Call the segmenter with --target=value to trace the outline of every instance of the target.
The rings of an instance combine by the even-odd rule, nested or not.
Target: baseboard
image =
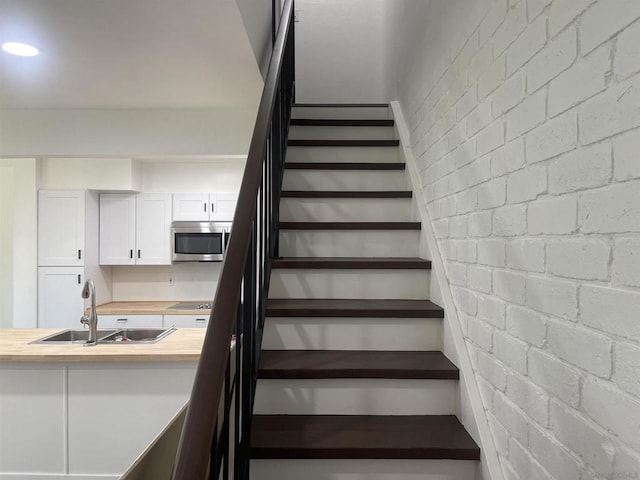
[[[431,256],[433,276],[431,282],[438,282],[445,312],[445,328],[449,336],[457,357],[457,362],[461,375],[460,380],[461,403],[469,406],[469,415],[462,414],[460,420],[474,438],[481,448],[482,460],[482,471],[490,477],[483,480],[504,480],[504,476],[493,438],[488,423],[487,417],[462,331],[448,280],[445,272],[443,259],[439,250],[432,223],[421,188],[417,164],[410,147],[410,135],[401,106],[396,100],[390,104],[400,142],[401,156],[404,156],[415,200],[418,206],[422,227]]]
[[[65,474],[53,473],[49,474],[43,473],[0,473],[0,480],[118,480],[121,475],[97,474]]]

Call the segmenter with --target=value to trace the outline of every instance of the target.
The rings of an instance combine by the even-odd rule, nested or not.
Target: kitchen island
[[[0,329],[0,480],[43,480],[53,478],[84,479],[88,478],[117,479],[188,400],[205,333],[203,328],[179,329],[154,344],[100,344],[90,347],[77,344],[34,344],[29,342],[59,331],[47,329]]]

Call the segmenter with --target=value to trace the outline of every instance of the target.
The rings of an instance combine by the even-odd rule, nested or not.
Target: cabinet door
[[[135,195],[127,194],[101,194],[100,199],[100,243],[99,248],[101,265],[128,265],[135,264],[136,234],[136,200]]]
[[[212,201],[214,205],[213,212],[211,220],[220,221],[232,221],[236,206],[237,200],[237,194],[233,193],[219,193],[215,194],[211,194],[211,197],[216,199]]]
[[[171,216],[171,194],[139,194],[136,198],[137,209],[136,222],[136,250],[135,255],[137,264],[156,265],[171,264],[170,238]]]
[[[211,207],[210,202],[209,194],[173,194],[173,221],[209,221]]]
[[[164,315],[163,320],[163,327],[168,328],[174,326],[181,328],[197,328],[201,327],[203,328],[207,326],[209,318],[209,314],[204,315]]]
[[[38,266],[84,266],[85,220],[85,191],[49,191],[43,190],[39,192],[38,217]]]
[[[162,328],[162,315],[99,315],[98,320],[98,328],[104,329],[105,328]]]
[[[83,267],[39,267],[38,272],[38,328],[81,328],[80,319],[84,312],[85,301],[81,296],[82,288],[85,280]]]

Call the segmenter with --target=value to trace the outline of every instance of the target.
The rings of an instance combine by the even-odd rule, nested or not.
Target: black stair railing
[[[295,65],[294,42],[293,0],[286,0],[281,12],[277,1],[273,0],[274,29],[279,24],[248,155],[233,222],[233,226],[214,301],[173,471],[173,480],[227,479],[246,480],[249,474],[251,421],[271,267],[271,259],[277,255],[279,207],[283,168],[291,109],[294,99],[294,73]],[[236,339],[235,348],[229,345],[233,334]]]

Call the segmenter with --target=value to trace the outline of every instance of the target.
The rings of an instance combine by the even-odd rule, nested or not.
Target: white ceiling
[[[237,7],[235,0],[0,0],[0,42],[21,41],[37,46],[41,53],[37,57],[25,58],[11,56],[0,50],[0,108],[182,108],[253,107],[257,104],[262,86],[262,80]]]

